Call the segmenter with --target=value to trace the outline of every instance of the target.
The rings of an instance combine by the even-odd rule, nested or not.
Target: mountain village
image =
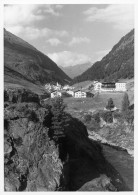
[[[78,88],[73,86],[67,85],[62,86],[62,85],[57,82],[56,85],[52,84],[49,83],[45,85],[45,90],[47,90],[50,94],[51,98],[60,97],[66,94],[67,95],[68,93],[68,96],[76,98],[82,98],[93,97],[96,93],[109,92],[125,92],[127,90],[126,87],[126,83],[122,82],[114,83],[116,82],[105,82],[93,81],[89,86],[84,88],[80,87]]]

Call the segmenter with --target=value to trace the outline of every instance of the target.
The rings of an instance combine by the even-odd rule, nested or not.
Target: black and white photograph
[[[74,4],[73,1],[50,3],[50,1],[43,1],[43,3],[28,2],[20,0],[13,2],[3,0],[3,24],[2,28],[3,36],[3,76],[3,115],[2,141],[3,149],[2,157],[3,175],[3,192],[78,192],[124,192],[125,195],[128,192],[135,193],[138,188],[136,184],[138,179],[136,175],[135,166],[136,148],[134,138],[136,138],[135,118],[134,114],[136,97],[135,99],[135,51],[135,9],[136,5],[134,1],[127,3],[115,3],[115,1],[95,3],[92,1]]]

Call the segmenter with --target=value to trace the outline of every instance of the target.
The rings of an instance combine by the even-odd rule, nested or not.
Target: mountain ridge
[[[87,63],[78,64],[66,67],[59,66],[69,77],[73,79],[75,77],[81,74],[87,70],[92,64],[92,62],[85,62]]]
[[[108,81],[115,80],[123,78],[133,78],[134,76],[134,29],[127,34],[121,38],[119,42],[115,45],[113,47],[109,53],[105,56],[103,57],[101,61],[98,61],[93,64],[92,67],[88,68],[85,72],[78,76],[73,79],[73,83],[75,83],[87,80],[103,80]]]
[[[31,84],[39,85],[43,85],[48,82],[58,82],[62,84],[66,83],[71,81],[71,79],[59,68],[55,62],[54,62],[47,56],[25,41],[4,29],[4,78],[5,82],[18,84],[22,79],[22,83],[27,82]]]

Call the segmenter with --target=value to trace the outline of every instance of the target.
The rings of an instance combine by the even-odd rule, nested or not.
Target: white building
[[[56,90],[61,90],[62,87],[59,83],[58,85],[58,81],[56,85],[55,85],[48,83],[45,85],[45,89],[49,91]]]
[[[101,83],[96,81],[94,84],[94,90],[97,91],[107,92],[110,91],[110,92],[117,91],[126,91],[126,83],[119,83],[107,82]]]
[[[57,84],[52,87],[56,90],[61,90],[61,86],[57,81]]]
[[[45,89],[49,91],[53,88],[52,87],[49,83],[45,85]]]
[[[93,81],[93,84],[95,84],[99,81]]]
[[[75,89],[76,88],[72,86],[68,87],[71,89]]]
[[[70,86],[68,85],[66,85],[62,88],[65,90],[70,89]]]
[[[67,92],[67,93],[73,96],[74,96],[74,91],[70,90],[69,90],[65,92]]]
[[[95,82],[94,85],[94,90],[98,91],[101,90],[102,83],[98,82]]]
[[[55,91],[51,93],[51,98],[60,97],[62,96],[62,93],[58,91]]]
[[[77,98],[86,98],[86,92],[84,92],[80,90],[74,92],[74,97]]]
[[[62,88],[65,90],[70,90],[75,88],[72,86],[66,85]]]
[[[126,83],[117,83],[115,84],[116,86],[115,91],[126,91]]]
[[[107,91],[111,92],[115,91],[116,85],[115,87],[115,82],[103,82],[101,87],[101,91],[105,92],[109,92]]]

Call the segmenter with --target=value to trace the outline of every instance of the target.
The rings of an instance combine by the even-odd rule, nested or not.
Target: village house
[[[101,91],[115,91],[116,86],[115,83],[116,82],[103,82],[101,86]]]
[[[69,85],[65,85],[63,88],[65,90],[67,90],[71,87]]]
[[[94,90],[96,91],[100,91],[101,89],[102,83],[101,83],[97,81],[95,81],[94,84]]]
[[[69,89],[73,89],[72,90],[76,88],[72,86],[70,86]]]
[[[74,96],[74,91],[70,90],[68,90],[65,92],[71,95]]]
[[[61,90],[62,86],[57,82],[56,86],[55,84],[54,86],[54,90]]]
[[[65,90],[70,90],[75,88],[72,86],[66,85],[62,88]]]
[[[106,92],[111,91],[109,92],[118,91],[126,91],[126,83],[121,83],[109,82],[105,82],[101,83],[96,81],[94,83],[94,90],[97,91]]]
[[[50,83],[49,83],[45,85],[45,89],[49,91],[52,89],[52,85],[51,87]]]
[[[126,83],[116,83],[115,86],[116,84],[116,89],[114,90],[119,91],[126,91]]]
[[[86,92],[79,90],[78,90],[74,92],[74,97],[77,98],[86,98]]]
[[[52,92],[51,93],[51,98],[60,97],[62,96],[62,93],[58,91],[54,91]]]
[[[48,83],[45,85],[45,89],[50,92],[54,90],[61,90],[62,86],[57,82],[57,84],[56,85]]]
[[[93,84],[95,84],[99,81],[93,81]]]

